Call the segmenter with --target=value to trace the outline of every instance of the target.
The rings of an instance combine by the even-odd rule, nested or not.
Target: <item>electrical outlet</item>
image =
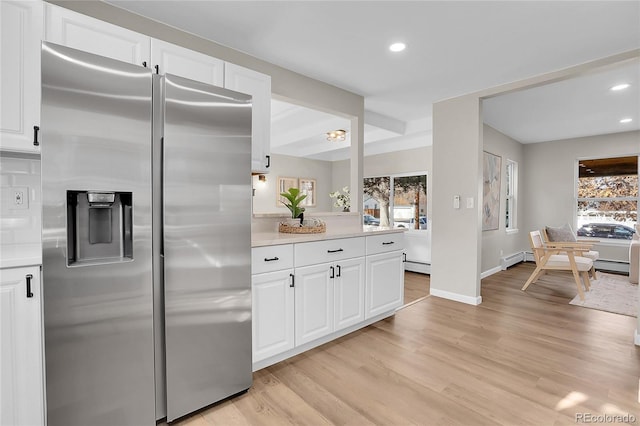
[[[11,209],[17,210],[22,209],[28,209],[29,203],[29,187],[11,187],[10,191],[12,202]]]

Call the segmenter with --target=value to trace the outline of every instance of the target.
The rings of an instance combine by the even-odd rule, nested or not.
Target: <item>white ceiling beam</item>
[[[380,128],[394,133],[398,135],[404,135],[406,128],[406,124],[405,122],[382,114],[368,110],[365,110],[364,115],[365,124]]]

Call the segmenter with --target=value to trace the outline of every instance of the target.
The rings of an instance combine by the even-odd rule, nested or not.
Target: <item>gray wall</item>
[[[482,191],[482,135],[481,102],[478,96],[470,95],[434,103],[433,108],[433,167],[431,192],[432,196],[432,247],[431,294],[437,296],[472,304],[481,304],[480,289],[481,228],[481,212],[480,203]],[[460,209],[453,208],[453,201],[455,194],[461,197]]]
[[[310,178],[316,180],[316,188],[317,200],[316,207],[306,207],[307,212],[327,212],[332,210],[332,199],[327,195],[333,190],[331,185],[332,177],[332,162],[273,154],[272,159],[272,167],[270,172],[266,177],[266,184],[258,183],[258,176],[253,176],[253,186],[255,193],[253,200],[253,213],[279,213],[288,214],[289,210],[283,205],[276,201],[278,190],[278,177]]]
[[[525,145],[524,173],[520,191],[524,196],[526,215],[523,228],[525,231],[539,229],[545,226],[558,226],[568,223],[575,228],[576,222],[575,179],[578,159],[611,157],[640,154],[640,131],[628,132]],[[600,252],[600,259],[628,261],[628,246],[599,244],[596,249]]]
[[[524,207],[525,192],[521,190],[518,192],[517,209],[517,224],[519,228],[517,233],[506,233],[505,215],[506,211],[506,168],[507,160],[512,160],[518,163],[518,182],[523,183],[524,157],[525,147],[520,143],[485,124],[483,128],[483,150],[502,157],[502,163],[500,203],[500,214],[499,229],[482,231],[482,248],[481,271],[485,272],[500,265],[500,260],[502,256],[524,251],[528,249],[527,228],[523,227],[526,214]]]

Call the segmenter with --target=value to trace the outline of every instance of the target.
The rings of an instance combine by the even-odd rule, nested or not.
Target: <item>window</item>
[[[506,202],[505,225],[507,232],[517,232],[517,195],[518,189],[517,185],[518,181],[518,166],[517,162],[507,159],[506,170]]]
[[[427,212],[427,178],[426,174],[402,174],[378,177],[364,178],[364,224],[423,230],[428,228]]]
[[[632,238],[633,232],[633,226],[637,223],[639,198],[638,191],[638,156],[619,157],[584,160],[578,160],[577,205],[577,236],[594,237],[599,239],[628,240]]]

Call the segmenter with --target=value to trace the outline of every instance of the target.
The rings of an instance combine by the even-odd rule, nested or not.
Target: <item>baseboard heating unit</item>
[[[525,257],[524,252],[518,252],[513,254],[512,254],[501,258],[501,266],[502,270],[506,270],[507,268],[516,264],[524,261]]]

